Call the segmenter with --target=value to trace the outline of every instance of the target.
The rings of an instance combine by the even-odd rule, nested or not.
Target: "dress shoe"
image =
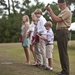
[[[67,75],[67,74],[60,72],[56,74],[60,75]]]

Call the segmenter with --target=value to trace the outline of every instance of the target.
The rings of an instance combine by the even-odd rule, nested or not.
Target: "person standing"
[[[30,43],[30,49],[33,55],[34,59],[34,64],[33,62],[34,65],[37,64],[37,61],[35,56],[34,45],[32,42],[32,38],[34,33],[35,26],[33,22],[33,20],[36,16],[34,13],[34,11],[31,15],[32,21],[29,27],[28,31],[27,31]]]
[[[52,23],[49,21],[47,21],[45,25],[47,32],[45,40],[46,44],[46,57],[48,60],[48,68],[46,68],[52,71],[53,69],[53,54],[52,56],[53,52],[53,44],[54,38],[54,34],[52,30]]]
[[[43,17],[42,12],[42,10],[41,9],[37,9],[36,8],[35,13],[38,19],[37,30],[37,34],[43,36],[46,34],[46,29],[44,25],[45,25],[46,21],[47,20]],[[40,47],[41,57],[42,55],[41,60],[41,65],[44,66],[42,67],[47,66],[46,51],[46,47],[45,42],[44,40],[39,38]]]
[[[35,26],[33,36],[32,40],[32,44],[34,44],[34,52],[36,57],[37,63],[34,65],[38,67],[41,65],[41,55],[40,48],[39,37],[37,35],[37,29],[38,19],[39,18],[35,17],[33,18],[33,22]]]
[[[69,75],[69,71],[70,73],[69,68],[69,60],[67,48],[68,40],[68,28],[69,28],[71,24],[72,14],[68,7],[67,6],[65,0],[58,0],[58,5],[61,10],[61,13],[57,16],[54,14],[50,6],[46,6],[46,9],[51,17],[53,21],[57,23],[56,26],[56,31],[57,41],[59,53],[60,60],[62,71],[57,74],[60,75]]]
[[[22,24],[21,29],[22,41],[22,46],[23,46],[26,57],[26,64],[30,64],[30,60],[29,49],[28,49],[30,45],[29,42],[29,38],[27,38],[27,31],[29,27],[29,17],[26,15],[25,14],[22,18]]]
[[[53,44],[54,38],[54,34],[52,30],[52,23],[49,21],[47,21],[45,25],[46,30],[47,32],[46,36],[43,37],[39,36],[41,38],[45,41],[46,47],[46,57],[48,60],[48,66],[44,69],[48,70],[51,70],[52,72],[53,68],[53,54],[52,56],[53,52],[53,46],[54,48]]]

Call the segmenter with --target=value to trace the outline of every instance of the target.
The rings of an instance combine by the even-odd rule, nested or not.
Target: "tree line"
[[[21,29],[22,16],[25,14],[29,16],[31,22],[31,13],[37,8],[41,8],[43,12],[43,16],[48,20],[52,21],[47,12],[44,11],[45,4],[43,2],[39,2],[39,0],[34,0],[35,4],[36,5],[32,4],[31,5],[31,0],[22,0],[22,3],[19,2],[19,0],[7,0],[7,3],[6,0],[0,0],[0,17],[1,15],[0,22],[0,43],[11,42],[19,42],[19,37]],[[57,3],[54,2],[49,5],[52,7],[52,8],[55,14],[58,15],[60,11],[58,8]],[[75,0],[67,0],[67,3],[70,9],[70,7],[72,3],[75,7],[74,3],[75,5]],[[72,22],[75,22],[75,9],[72,11],[73,15]],[[53,23],[53,30],[55,34],[55,23],[51,22]],[[73,36],[75,36],[73,33],[72,39],[74,39],[75,37]]]

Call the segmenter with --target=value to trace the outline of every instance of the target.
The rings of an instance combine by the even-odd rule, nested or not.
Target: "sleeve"
[[[54,40],[54,35],[52,31],[51,33],[49,33],[47,37],[47,41],[50,42]]]
[[[43,32],[41,31],[45,30],[44,24],[45,26],[46,20],[44,18],[42,21],[41,19],[38,23],[37,28],[37,32]]]
[[[36,27],[37,29],[38,34],[40,30],[39,29],[40,25],[40,21],[39,21]]]
[[[34,31],[34,25],[32,25],[30,31]]]
[[[62,13],[59,17],[63,19],[61,20],[65,20],[69,17],[71,13],[68,11],[66,11]]]
[[[40,24],[44,26],[46,22],[46,19],[42,19],[44,20],[40,20]]]

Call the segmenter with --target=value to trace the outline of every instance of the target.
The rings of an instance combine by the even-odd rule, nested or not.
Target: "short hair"
[[[33,21],[38,21],[38,19],[39,18],[35,17],[34,16]]]
[[[34,12],[30,14],[32,15],[31,16],[31,17],[33,21],[34,17],[36,17],[36,16]]]
[[[41,14],[42,16],[42,10],[40,9],[36,9],[35,12],[35,14]]]
[[[47,21],[44,26],[47,27],[47,26],[52,27],[52,22],[48,21]]]

